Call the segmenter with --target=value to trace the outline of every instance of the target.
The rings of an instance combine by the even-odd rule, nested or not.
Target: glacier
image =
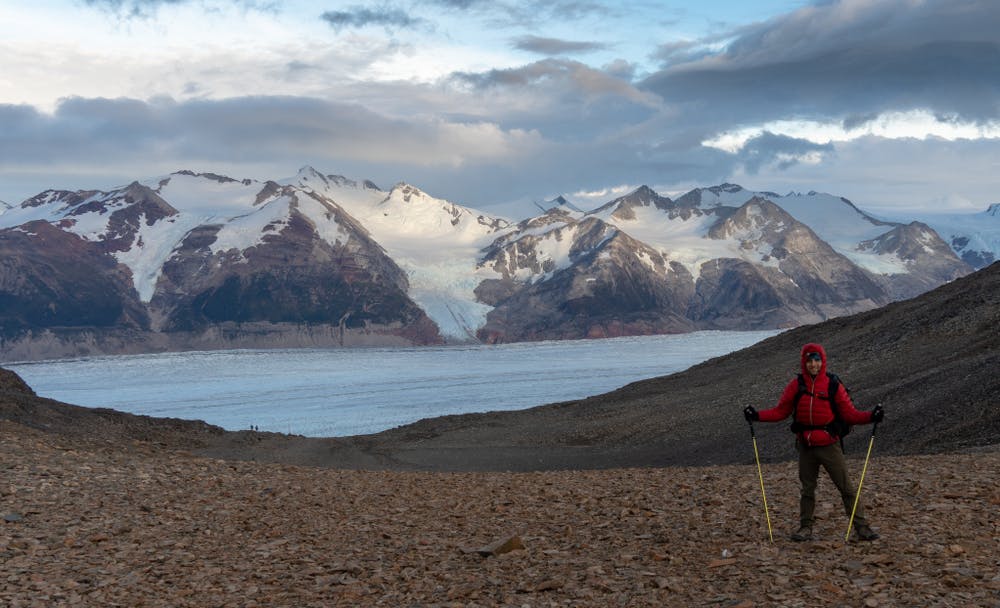
[[[677,372],[713,357],[741,349],[778,333],[774,331],[706,331],[687,334],[493,345],[463,345],[436,347],[217,351],[98,357],[4,365],[17,373],[41,396],[88,407],[107,407],[136,414],[202,420],[233,431],[257,426],[260,430],[319,437],[374,433],[429,417],[474,412],[522,409],[547,403],[579,399],[609,391],[635,381]]]

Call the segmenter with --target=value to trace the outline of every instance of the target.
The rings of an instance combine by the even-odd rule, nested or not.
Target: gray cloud
[[[544,88],[548,93],[568,91],[571,95],[614,95],[633,102],[655,105],[654,98],[640,92],[627,80],[621,78],[618,74],[630,72],[623,65],[616,63],[609,67],[611,71],[597,69],[580,62],[562,59],[545,59],[517,68],[489,70],[481,73],[454,73],[451,77],[454,81],[461,82],[483,89],[498,87],[506,87],[519,90]]]
[[[427,118],[399,119],[379,114],[362,106],[301,97],[246,97],[214,101],[200,100],[180,102],[167,98],[148,101],[125,99],[66,99],[50,115],[27,106],[0,105],[0,181],[17,178],[23,173],[35,173],[40,165],[52,174],[105,172],[114,166],[125,181],[184,168],[244,165],[278,167],[278,177],[308,163],[340,172],[354,168],[362,176],[384,182],[402,178],[416,169],[457,173],[463,165],[509,162],[520,154],[533,155],[540,144],[538,135],[480,122],[450,122]],[[146,173],[128,176],[132,166],[140,159]]]
[[[646,145],[618,126],[610,129],[604,117],[616,114],[614,107],[593,103],[582,113],[583,101],[550,110],[568,115],[562,123],[545,125],[545,134],[520,125],[544,120],[523,115],[504,120],[504,127],[469,116],[454,120],[387,117],[362,106],[300,97],[244,97],[216,101],[202,100],[66,99],[50,115],[28,106],[0,105],[0,180],[8,187],[36,179],[41,166],[47,173],[44,187],[105,187],[187,168],[224,173],[239,177],[281,178],[304,164],[385,184],[407,179],[435,195],[487,209],[489,204],[546,193],[607,186],[609,174],[616,180],[651,181],[687,162],[686,174],[699,178],[706,173],[695,168],[690,151],[661,150],[652,155],[636,153]],[[16,193],[4,192],[5,198],[17,203],[44,188]],[[584,131],[588,118],[594,118],[595,125]],[[720,153],[706,149],[701,156]]]
[[[513,41],[513,47],[522,50],[545,55],[560,55],[592,52],[606,49],[607,45],[598,42],[572,41],[534,36],[525,36]]]
[[[456,87],[467,90],[473,102],[483,108],[486,115],[509,128],[539,131],[548,140],[554,142],[574,142],[577,146],[587,141],[596,146],[607,145],[607,141],[635,137],[635,145],[644,145],[648,136],[632,132],[662,111],[660,100],[656,96],[640,91],[620,75],[629,73],[623,66],[614,64],[609,71],[592,68],[580,62],[562,59],[546,59],[517,68],[474,73],[453,74],[452,80]]]
[[[328,11],[321,14],[321,19],[338,31],[347,28],[362,28],[368,26],[380,26],[390,29],[399,28],[403,29],[420,25],[423,21],[400,9],[386,7],[374,9],[363,7],[355,7],[346,11]]]
[[[987,1],[930,0],[916,4],[907,0],[886,0],[879,2],[828,2],[736,31],[734,40],[721,52],[683,57],[690,47],[661,47],[661,56],[670,63],[661,71],[645,80],[641,87],[659,94],[670,103],[681,104],[696,112],[697,105],[731,123],[748,123],[792,116],[852,121],[858,116],[896,110],[924,109],[956,115],[967,120],[996,119],[1000,97],[1000,4]]]
[[[539,2],[538,6],[544,6],[549,8],[552,16],[563,19],[570,20],[574,20],[581,19],[596,15],[607,15],[610,11],[605,5],[599,2],[580,0],[562,0],[553,2]]]
[[[705,48],[705,41],[685,40],[677,40],[664,43],[659,45],[654,53],[652,53],[651,58],[658,61],[664,66],[669,66],[679,63],[687,63],[713,54]]]
[[[283,0],[217,0],[213,3],[205,0],[84,0],[86,5],[104,10],[126,18],[152,18],[160,8],[164,6],[190,4],[197,4],[203,6],[207,9],[216,9],[228,6],[235,6],[243,9],[275,12]]]
[[[490,6],[493,4],[492,0],[425,0],[425,3],[454,9],[460,9],[464,10],[473,7],[486,6]]]
[[[612,9],[604,2],[580,0],[499,0],[492,2],[470,2],[468,7],[477,9],[494,28],[519,28],[540,29],[546,27],[554,20],[560,23],[606,17],[621,9]],[[438,0],[445,3],[449,0]]]
[[[156,12],[161,6],[172,5],[178,5],[190,2],[190,0],[85,0],[86,5],[91,6],[129,17],[137,18],[150,16]]]
[[[805,140],[765,132],[760,135],[749,140],[740,151],[738,155],[741,163],[748,173],[752,175],[758,174],[761,169],[769,166],[782,171],[798,165],[807,155],[814,154],[829,155],[834,153],[834,146],[830,144],[818,144]]]
[[[83,0],[87,5],[102,8],[114,10],[137,10],[154,9],[164,5],[175,5],[180,4],[189,3],[193,0]]]

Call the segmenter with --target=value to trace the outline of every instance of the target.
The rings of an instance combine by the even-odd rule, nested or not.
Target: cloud
[[[627,80],[620,77],[621,72],[629,73],[619,64],[613,64],[610,71],[595,69],[581,62],[559,59],[546,59],[516,68],[491,70],[479,73],[454,73],[451,80],[483,90],[492,89],[510,89],[519,95],[541,90],[545,95],[573,96],[577,102],[590,101],[597,97],[613,98],[647,107],[658,105],[656,97],[638,90]]]
[[[627,129],[591,138],[578,132],[587,119],[562,107],[546,110],[569,114],[563,124],[547,125],[541,116],[490,121],[475,116],[448,119],[416,113],[412,119],[389,116],[359,104],[298,97],[260,96],[210,100],[69,98],[60,102],[53,114],[22,105],[0,105],[0,181],[10,186],[42,182],[44,186],[15,193],[5,192],[5,198],[16,202],[57,184],[74,189],[88,187],[104,188],[185,168],[229,174],[235,177],[282,178],[304,164],[386,185],[406,179],[437,196],[480,207],[517,198],[607,186],[609,174],[617,180],[644,183],[689,162],[684,174],[697,178],[706,176],[691,160],[723,153],[709,150],[692,155],[687,151],[664,150],[644,156],[636,152],[647,144],[633,140]],[[541,122],[545,132],[518,123]],[[608,129],[603,120],[591,129]]]
[[[779,170],[788,169],[800,163],[817,164],[826,156],[835,152],[832,144],[818,144],[805,140],[765,132],[749,140],[740,150],[738,154],[740,161],[748,173],[752,175],[758,174],[763,167],[771,166]]]
[[[213,3],[204,0],[84,0],[86,5],[98,8],[128,18],[152,18],[160,8],[166,6],[201,5],[208,9],[220,9],[230,7],[235,7],[250,10],[275,11],[281,0],[218,0]]]
[[[535,8],[546,7],[551,11],[551,15],[558,18],[568,20],[577,20],[595,16],[606,15],[611,12],[603,3],[583,0],[561,0],[552,2],[537,2]]]
[[[198,162],[209,164],[241,162],[296,166],[306,163],[337,165],[342,161],[391,166],[427,167],[442,166],[452,170],[467,163],[504,162],[539,145],[537,133],[505,129],[487,122],[458,123],[434,119],[399,120],[381,115],[359,105],[296,97],[247,97],[213,101],[197,100],[180,102],[167,98],[145,101],[130,99],[68,99],[61,102],[54,114],[48,115],[26,106],[0,105],[0,164],[8,170],[45,165],[111,165],[140,157],[152,164],[169,165],[171,170]]]
[[[465,10],[471,7],[484,6],[492,6],[494,0],[425,0],[429,4],[436,5],[448,8]]]
[[[998,140],[958,140],[954,141],[899,139],[869,136],[836,144],[834,154],[826,155],[821,164],[801,163],[781,170],[763,165],[757,175],[737,170],[730,178],[746,187],[782,192],[815,190],[847,197],[863,209],[910,221],[915,214],[983,211],[991,203],[1000,202],[1000,181],[995,177]]]
[[[129,18],[142,18],[152,16],[160,7],[170,5],[181,5],[189,2],[191,0],[85,0],[86,5],[106,10],[112,13],[116,13]]]
[[[155,9],[161,6],[165,5],[190,3],[192,0],[83,0],[87,5],[102,8],[118,11],[121,10],[142,10]]]
[[[597,42],[573,41],[533,36],[525,36],[513,41],[513,47],[522,50],[545,55],[558,55],[593,52],[606,49],[607,45]]]
[[[983,194],[998,187],[994,170],[977,163],[978,176],[954,154],[915,156],[903,152],[908,149],[965,150],[982,141],[981,150],[995,149],[1000,142],[1000,65],[1000,3],[974,0],[836,0],[820,3],[759,23],[693,41],[671,41],[659,46],[655,55],[663,67],[636,84],[638,90],[657,95],[674,118],[665,112],[647,125],[649,133],[660,133],[663,143],[651,150],[669,149],[673,157],[694,139],[726,153],[701,158],[733,173],[728,179],[759,179],[761,188],[774,189],[802,184],[807,191],[826,183],[832,193],[844,191],[823,171],[834,166],[842,183],[865,183],[878,205],[889,208],[903,204],[907,196],[922,202],[935,186],[921,174],[932,156],[940,163],[925,172],[943,180],[935,187]],[[872,172],[864,163],[892,165],[888,172]],[[948,179],[948,174],[966,176],[967,184]],[[885,183],[889,174],[899,179],[890,189]],[[909,162],[888,162],[892,154]]]
[[[621,9],[608,8],[610,3],[584,0],[499,0],[488,2],[483,0],[466,2],[455,0],[463,8],[472,9],[485,18],[491,28],[509,28],[550,29],[553,24],[564,24],[608,17],[616,12],[620,13]],[[453,5],[450,0],[432,0],[432,4]]]
[[[642,83],[642,88],[659,94],[670,103],[688,106],[702,105],[725,121],[745,124],[792,116],[840,121],[883,112],[928,109],[974,121],[995,119],[1000,101],[1000,30],[994,26],[1000,19],[1000,4],[987,1],[913,0],[845,0],[812,6],[731,33],[731,41],[722,51],[691,53],[691,47],[663,48],[660,55],[670,63]]]
[[[423,20],[412,16],[403,10],[385,7],[376,9],[371,9],[363,7],[355,7],[346,11],[328,11],[321,14],[321,19],[326,22],[337,31],[347,28],[361,28],[369,26],[381,26],[387,29],[406,29],[422,24]]]

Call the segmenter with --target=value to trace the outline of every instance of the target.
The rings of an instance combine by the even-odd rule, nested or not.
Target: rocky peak
[[[178,215],[179,212],[152,189],[137,182],[134,182],[125,188],[101,198],[95,198],[89,203],[74,210],[72,214],[77,215],[84,211],[110,214],[103,236],[102,244],[105,251],[124,251],[130,249],[135,241],[136,235],[143,224],[151,226],[162,219]]]
[[[905,261],[915,261],[928,255],[946,255],[952,250],[938,235],[935,231],[924,223],[915,221],[904,225],[899,225],[888,232],[875,239],[861,243],[861,249],[871,249],[880,254],[895,254]]]
[[[666,211],[672,209],[673,201],[667,197],[663,197],[647,186],[643,185],[627,195],[618,198],[594,210],[591,214],[599,214],[603,212],[612,211],[611,215],[615,218],[621,220],[632,220],[636,218],[635,209],[640,208],[653,207]]]
[[[563,196],[560,195],[553,199],[542,201],[534,201],[534,206],[540,210],[543,214],[570,215],[575,217],[579,217],[587,213],[575,205]]]
[[[769,200],[759,196],[755,196],[740,207],[731,215],[716,222],[708,232],[708,237],[714,239],[737,238],[744,242],[751,241],[773,240],[776,235],[787,231],[792,228],[801,225],[795,219],[780,207]]]
[[[573,260],[585,254],[601,250],[618,235],[622,234],[620,230],[614,226],[594,217],[589,217],[578,223],[576,237],[570,251],[569,258]]]
[[[686,193],[675,200],[674,203],[675,208],[691,210],[700,209],[704,206],[713,207],[717,207],[725,204],[722,198],[724,194],[735,194],[746,191],[741,186],[730,184],[721,184],[723,185],[706,188],[696,188]]]
[[[323,189],[329,188],[332,184],[344,186],[345,185],[356,187],[356,183],[341,176],[334,175],[328,176],[322,174],[310,166],[304,166],[299,170],[294,181],[299,186],[316,189],[316,188]]]
[[[293,189],[288,186],[283,186],[273,181],[268,180],[264,185],[262,189],[257,193],[253,204],[256,208],[280,195],[286,193],[290,193]]]
[[[691,208],[696,208],[700,206],[702,201],[702,189],[696,188],[684,194],[676,199],[674,203],[679,206]]]
[[[536,206],[543,210],[546,213],[560,213],[560,214],[576,212],[580,212],[581,210],[570,202],[563,196],[560,195],[553,199],[540,204],[536,202]]]
[[[254,180],[247,179],[239,180],[229,177],[209,172],[197,173],[190,170],[181,170],[174,173],[174,175],[181,175],[206,179],[220,183],[241,183],[248,186]]]
[[[405,203],[409,203],[417,199],[421,199],[428,198],[428,195],[415,186],[408,184],[404,182],[400,182],[393,187],[389,194],[389,199],[398,199]]]
[[[324,175],[310,166],[304,166],[299,171],[294,181],[299,186],[317,189],[327,189],[333,187],[356,189],[368,189],[378,191],[382,191],[373,182],[366,180],[360,184],[356,181],[341,175],[331,174]]]
[[[30,208],[46,206],[58,201],[63,201],[63,208],[70,208],[76,205],[97,193],[97,191],[78,191],[74,192],[63,190],[46,190],[24,201],[21,205],[22,208]]]
[[[1000,217],[1000,203],[995,203],[990,205],[985,213],[989,216],[996,217]]]

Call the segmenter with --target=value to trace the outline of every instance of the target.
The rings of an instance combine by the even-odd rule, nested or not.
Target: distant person
[[[747,421],[777,422],[793,416],[792,431],[796,433],[796,444],[799,454],[799,476],[801,484],[800,515],[800,527],[790,538],[798,542],[811,540],[814,521],[815,494],[820,466],[824,468],[839,491],[848,517],[854,508],[856,489],[850,481],[842,446],[843,429],[838,429],[838,423],[850,425],[882,422],[885,413],[880,405],[869,412],[855,409],[847,390],[836,376],[828,375],[826,353],[820,344],[809,343],[803,346],[801,353],[802,374],[787,384],[776,406],[759,412],[749,405],[743,410]],[[858,539],[869,541],[875,540],[880,537],[869,525],[863,506],[859,500],[854,516],[854,528]],[[831,401],[830,384],[835,384],[835,392]]]

